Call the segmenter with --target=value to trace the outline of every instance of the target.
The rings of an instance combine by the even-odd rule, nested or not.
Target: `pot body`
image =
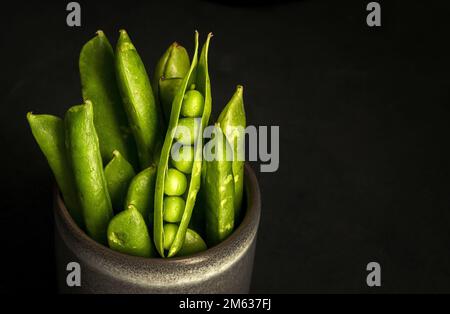
[[[257,232],[260,215],[260,193],[257,180],[252,169],[246,163],[245,170],[245,198],[244,203],[245,213],[242,221],[234,232],[223,242],[205,251],[190,256],[166,259],[158,258],[144,258],[127,255],[112,250],[96,242],[87,236],[73,221],[64,205],[58,191],[55,192],[54,212],[55,220],[55,240],[56,262],[58,281],[58,291],[64,293],[248,293],[251,280]]]

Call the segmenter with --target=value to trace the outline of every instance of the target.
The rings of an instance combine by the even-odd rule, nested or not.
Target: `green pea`
[[[204,251],[208,248],[206,244],[199,234],[193,230],[188,228],[186,233],[184,242],[180,250],[177,254],[177,256],[185,256],[194,254],[199,252]]]
[[[88,235],[98,242],[107,244],[107,230],[108,224],[113,215],[113,211],[103,168],[98,139],[94,125],[93,116],[93,108],[91,102],[87,101],[84,105],[73,106],[67,112],[65,116],[66,146],[73,171],[80,202]]]
[[[164,190],[165,194],[171,196],[177,196],[184,195],[182,194],[186,191],[187,185],[187,179],[185,175],[181,172],[173,168],[169,168],[167,172],[165,181]]]
[[[125,202],[125,207],[126,209],[129,205],[133,205],[137,208],[144,218],[144,219],[151,227],[153,220],[153,214],[154,198],[156,178],[156,166],[150,166],[139,173],[133,178],[129,186]]]
[[[203,96],[199,91],[195,90],[188,90],[183,98],[183,101],[181,109],[181,114],[186,117],[198,117],[202,115],[203,111],[204,102],[204,98]]]
[[[161,77],[159,81],[158,89],[159,95],[159,101],[163,110],[166,121],[169,121],[171,113],[172,103],[180,87],[183,80],[182,78],[171,78]]]
[[[134,170],[131,164],[121,155],[119,151],[115,150],[113,153],[113,158],[107,165],[104,170],[108,188],[114,210],[117,212],[121,210],[124,203],[125,198],[129,185],[135,174]]]
[[[178,150],[178,152],[172,151],[171,156],[171,162],[174,167],[180,171],[184,173],[189,174],[191,173],[194,159],[194,150],[192,146],[182,145]],[[176,148],[175,144],[172,148]]]
[[[177,128],[174,136],[175,140],[184,145],[193,145],[196,141],[197,136],[198,134],[198,130],[200,122],[199,119],[195,118],[183,118],[179,120]]]
[[[178,230],[178,225],[176,224],[170,223],[166,223],[163,228],[164,232],[164,242],[163,240],[164,245],[163,246],[165,250],[169,250],[174,240]]]
[[[119,90],[116,81],[114,52],[105,34],[101,31],[97,31],[97,35],[86,43],[81,50],[79,58],[79,67],[83,99],[89,100],[93,103],[94,117],[94,123],[99,139],[100,150],[102,155],[103,163],[106,164],[111,159],[111,155],[114,150],[120,151],[123,155],[133,166],[137,166],[137,159],[135,143],[128,124]]]
[[[175,223],[180,222],[182,218],[185,206],[185,202],[183,198],[176,196],[166,196],[164,199],[163,203],[163,207],[164,215],[163,213],[164,220],[168,222]]]
[[[122,98],[125,110],[136,142],[138,155],[141,168],[145,168],[157,162],[161,144],[163,139],[159,107],[156,104],[148,76],[144,65],[136,49],[125,30],[121,30],[116,49],[116,73],[117,81]]]
[[[63,196],[65,204],[72,217],[80,227],[84,226],[80,203],[77,195],[73,172],[72,172],[65,145],[65,133],[63,120],[58,117],[50,115],[35,115],[29,112],[27,118],[33,135],[40,148],[44,154],[52,171]]]
[[[108,226],[107,235],[109,247],[114,250],[123,253],[136,256],[147,257],[153,256],[153,247],[146,224],[142,216],[135,206],[129,205],[127,209],[116,215],[110,222]]]
[[[219,116],[218,121],[222,130],[231,146],[233,150],[233,160],[232,164],[235,190],[234,206],[235,210],[235,219],[239,219],[243,195],[244,181],[244,147],[246,120],[243,98],[243,86],[238,85],[234,94]]]

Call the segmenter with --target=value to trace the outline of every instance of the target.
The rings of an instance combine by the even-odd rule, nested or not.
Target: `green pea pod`
[[[113,153],[113,157],[111,161],[107,164],[104,170],[109,193],[111,200],[113,208],[118,213],[122,208],[127,193],[128,187],[135,174],[134,170],[131,164],[121,155],[119,151],[115,150]]]
[[[107,241],[106,233],[108,224],[113,215],[111,202],[103,169],[98,139],[94,125],[93,116],[93,107],[91,101],[86,101],[84,105],[79,105],[71,107],[66,113],[65,117],[66,143],[66,147],[73,172],[87,232],[93,239],[106,245]]]
[[[68,158],[65,145],[65,137],[64,124],[63,120],[58,117],[50,115],[35,115],[29,112],[27,118],[33,135],[40,148],[44,154],[53,173],[63,196],[65,204],[72,217],[82,229],[84,224],[80,208],[80,204],[77,196],[74,178]]]
[[[164,249],[164,237],[163,208],[164,192],[171,191],[172,196],[179,196],[179,188],[172,184],[172,178],[182,177],[183,173],[173,169],[169,170],[169,158],[180,118],[180,113],[183,102],[184,96],[188,89],[194,87],[204,96],[204,106],[201,118],[201,126],[197,131],[202,134],[204,128],[208,123],[211,111],[211,94],[207,58],[210,39],[212,34],[208,35],[206,42],[203,46],[199,62],[198,59],[198,34],[196,31],[195,36],[195,51],[189,71],[184,78],[180,88],[173,102],[169,124],[161,154],[161,158],[158,166],[155,193],[154,224],[154,239],[157,250],[162,257],[166,256]],[[185,202],[185,208],[175,236],[168,250],[167,257],[175,256],[182,247],[200,185],[202,161],[202,153],[203,141],[202,136],[197,136],[195,145],[194,160],[191,173],[187,177],[188,183],[187,188],[183,195]],[[171,188],[164,188],[167,176],[171,181]]]
[[[107,232],[108,243],[110,248],[119,252],[142,257],[151,257],[153,254],[153,248],[146,224],[142,216],[135,206],[131,205],[118,214],[110,221]]]
[[[114,53],[112,48],[105,34],[101,31],[97,31],[97,35],[83,46],[79,59],[79,67],[81,80],[83,100],[89,100],[93,103],[94,117],[94,122],[99,139],[100,149],[104,164],[110,160],[112,152],[117,149],[129,162],[135,166],[137,165],[136,147],[128,123],[124,110],[121,97],[116,83]]]
[[[175,42],[166,50],[166,51],[160,59],[155,67],[155,71],[152,82],[152,86],[155,94],[155,99],[163,110],[164,115],[167,122],[169,121],[172,104],[172,102],[185,76],[188,72],[190,67],[190,63],[188,54],[185,48]]]
[[[133,178],[129,186],[127,195],[125,201],[125,208],[131,205],[133,205],[137,208],[144,218],[150,227],[153,221],[153,216],[154,196],[155,192],[156,172],[156,166],[150,166],[139,173]]]
[[[171,78],[167,79],[165,78],[161,78],[158,85],[159,101],[160,105],[163,110],[165,120],[169,122],[172,105],[173,100],[175,97],[183,81],[183,78]]]
[[[121,30],[116,49],[116,67],[117,79],[124,105],[128,118],[136,143],[141,168],[143,169],[157,162],[159,158],[159,152],[162,140],[161,122],[159,109],[155,102],[152,90],[145,67],[139,55],[125,30]]]
[[[206,226],[206,237],[208,245],[216,245],[227,237],[233,231],[234,225],[234,184],[232,162],[232,150],[225,136],[221,130],[219,124],[216,124],[213,133],[213,137],[205,146],[205,157],[202,170],[202,192],[206,196],[201,198],[204,201]]]
[[[208,248],[206,244],[199,234],[193,230],[188,228],[186,232],[185,240],[184,241],[183,245],[177,254],[177,256],[186,256],[194,254],[199,252],[204,251]]]
[[[234,94],[219,116],[218,121],[222,130],[231,146],[233,149],[233,162],[232,162],[234,182],[235,194],[234,200],[235,218],[239,219],[242,202],[244,183],[244,148],[246,120],[243,98],[243,86],[238,85]]]

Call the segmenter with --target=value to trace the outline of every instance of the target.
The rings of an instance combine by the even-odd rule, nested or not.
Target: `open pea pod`
[[[200,186],[202,161],[203,139],[201,135],[209,120],[211,109],[211,92],[207,58],[209,43],[213,34],[209,33],[198,60],[198,33],[195,32],[195,51],[189,71],[183,80],[173,102],[168,128],[161,153],[160,162],[158,166],[155,193],[154,224],[154,239],[157,250],[162,257],[171,257],[176,255],[182,247]],[[179,123],[194,117],[183,118],[181,114],[182,108],[185,104],[188,93],[193,94],[194,90],[202,95],[204,101],[201,107],[194,105],[195,108],[201,108],[201,115],[197,118],[201,121],[199,127],[193,127],[193,141],[187,141],[185,137],[176,136],[179,125],[187,125],[191,123]],[[164,239],[164,197],[173,196],[182,197],[185,202],[181,220],[176,229],[176,233],[169,246]],[[170,155],[175,141],[187,146],[194,144],[194,150],[192,168],[184,172],[176,167],[173,163],[169,164]],[[164,247],[168,250],[166,255]]]

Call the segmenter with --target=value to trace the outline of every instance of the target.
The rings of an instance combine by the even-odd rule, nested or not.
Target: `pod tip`
[[[97,36],[104,37],[105,35],[103,31],[101,30],[97,30],[96,33]]]
[[[34,117],[33,113],[32,112],[33,111],[28,112],[26,115],[27,121],[31,122],[31,121]]]
[[[174,250],[174,248],[173,250],[171,246],[171,250],[170,248],[168,255],[166,256],[169,258],[174,256],[175,255]]]
[[[127,210],[137,210],[136,206],[134,204],[130,204],[127,206]]]
[[[119,35],[120,39],[122,37],[128,38],[129,37],[126,30],[124,29],[120,29],[119,31]]]
[[[89,100],[85,100],[85,101],[84,105],[81,105],[80,108],[81,108],[85,107],[88,112],[92,115],[93,113],[93,105],[91,101]]]
[[[114,150],[112,154],[113,154],[113,159],[115,157],[119,157],[120,156],[120,152],[118,150]]]
[[[134,50],[135,50],[135,48],[128,34],[125,29],[120,29],[119,32],[119,40],[118,38],[116,49],[121,51]]]
[[[86,110],[92,110],[92,104],[90,102],[86,102],[84,103],[79,105],[75,105],[71,107],[67,110],[66,115],[69,114],[74,113],[88,109]]]

